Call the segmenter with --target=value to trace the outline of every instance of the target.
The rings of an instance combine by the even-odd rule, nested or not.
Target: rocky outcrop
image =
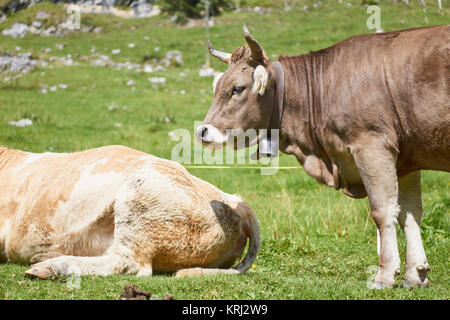
[[[151,3],[155,2],[155,0],[46,0],[52,3],[68,3],[80,5],[85,6],[99,6],[109,8],[115,6],[128,7],[132,9],[134,13],[134,17],[145,17],[149,16],[152,11]],[[11,13],[19,11],[35,4],[36,3],[46,1],[44,0],[10,0],[7,4],[2,7],[0,7],[0,11],[4,13]],[[1,20],[1,13],[0,18]]]

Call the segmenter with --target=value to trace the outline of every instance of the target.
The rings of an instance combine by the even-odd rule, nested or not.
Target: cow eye
[[[245,87],[235,86],[232,90],[231,95],[233,96],[234,94],[238,94],[244,91]]]

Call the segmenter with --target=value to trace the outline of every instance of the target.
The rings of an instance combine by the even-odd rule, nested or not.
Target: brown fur
[[[284,76],[284,98],[279,147],[282,152],[294,155],[308,174],[319,182],[343,191],[346,195],[356,198],[369,197],[372,215],[380,234],[380,271],[375,279],[377,287],[394,286],[394,276],[400,269],[395,225],[399,217],[409,222],[402,224],[407,240],[408,269],[405,276],[408,285],[428,286],[426,273],[429,269],[420,234],[421,206],[408,206],[407,202],[421,203],[419,170],[438,170],[450,172],[450,25],[350,37],[328,48],[293,57],[279,56]],[[250,57],[259,56],[262,49],[257,42],[251,40],[251,51],[245,46],[234,51],[227,70],[216,84],[214,101],[203,122],[196,132],[197,138],[206,145],[217,149],[233,136],[225,135],[225,129],[268,129],[276,101],[281,101],[274,94],[280,72],[275,72],[273,65],[264,54],[258,70]],[[269,87],[263,92],[249,90],[254,83],[254,70],[268,78]],[[239,93],[231,94],[235,86],[245,87]],[[249,44],[249,34],[244,25],[244,36]]]

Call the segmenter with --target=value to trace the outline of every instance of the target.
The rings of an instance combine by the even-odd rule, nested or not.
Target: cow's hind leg
[[[122,274],[136,274],[140,271],[137,263],[132,259],[116,254],[109,254],[109,255],[94,257],[70,256],[61,256],[53,258],[34,264],[24,273],[28,276],[43,279],[47,279],[53,277],[67,276],[72,274],[81,275],[95,274],[99,275]]]
[[[178,271],[175,273],[175,277],[194,276],[212,275],[217,274],[227,274],[236,275],[241,273],[237,270],[233,269],[228,269],[206,268],[202,268],[198,267],[196,268],[190,268],[182,269]]]
[[[398,215],[400,210],[398,204],[398,188],[395,161],[395,155],[384,146],[383,142],[375,139],[371,141],[367,139],[362,146],[352,146],[352,152],[369,199],[373,219],[377,226],[380,236],[380,244],[379,271],[374,281],[373,288],[391,288],[395,286],[395,275],[400,273],[400,261],[397,240],[396,227]]]
[[[420,170],[399,179],[399,203],[401,210],[399,217],[399,223],[405,233],[407,249],[406,256],[406,270],[403,285],[410,287],[427,287],[429,283],[427,277],[427,272],[429,268],[422,241],[420,229],[420,225],[422,216],[421,189],[421,183]]]
[[[45,253],[40,253],[33,256],[32,255],[31,261],[30,259],[31,264],[36,264],[34,263],[42,262],[49,259],[57,257],[64,255],[58,252],[47,252]]]

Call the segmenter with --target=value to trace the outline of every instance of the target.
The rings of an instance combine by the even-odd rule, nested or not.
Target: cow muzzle
[[[212,125],[208,124],[206,125],[201,125],[196,129],[195,134],[197,140],[204,145],[214,149],[222,147],[228,140],[228,134],[224,134],[218,129]]]

